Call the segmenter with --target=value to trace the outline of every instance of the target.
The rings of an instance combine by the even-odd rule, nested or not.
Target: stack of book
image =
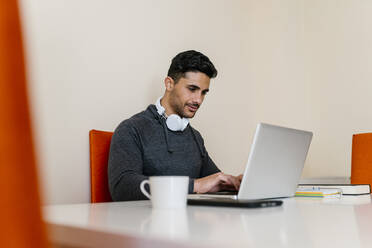
[[[369,184],[299,184],[296,192],[296,196],[315,197],[337,196],[344,195],[366,195],[371,193],[370,186]]]
[[[342,191],[336,188],[324,188],[315,187],[311,188],[298,188],[296,192],[295,196],[308,197],[325,197],[336,196],[340,196],[342,195]]]

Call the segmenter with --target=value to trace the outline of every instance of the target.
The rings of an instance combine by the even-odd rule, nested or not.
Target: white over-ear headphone
[[[187,118],[182,118],[178,115],[177,114],[173,114],[169,116],[166,116],[165,109],[162,105],[161,107],[160,101],[162,97],[158,98],[155,105],[157,109],[157,112],[166,119],[166,124],[169,129],[173,131],[184,131],[184,130],[187,126],[189,123],[189,119]]]

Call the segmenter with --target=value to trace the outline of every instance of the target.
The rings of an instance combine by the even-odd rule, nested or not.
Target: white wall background
[[[261,121],[313,131],[314,137],[302,177],[339,176],[350,176],[351,137],[354,132],[372,131],[372,116],[369,111],[369,102],[372,95],[372,47],[372,30],[369,25],[372,21],[372,2],[365,0],[237,0],[233,1],[225,0],[182,1],[178,0],[97,1],[79,0],[75,1],[21,0],[28,64],[28,70],[40,167],[40,174],[46,203],[65,203],[90,202],[88,130],[92,129],[113,130],[121,121],[142,110],[163,93],[163,81],[171,60],[178,52],[190,49],[198,50],[209,56],[219,71],[218,77],[211,82],[211,91],[191,124],[203,133],[208,151],[222,170],[228,173],[238,174],[243,170],[257,122]]]

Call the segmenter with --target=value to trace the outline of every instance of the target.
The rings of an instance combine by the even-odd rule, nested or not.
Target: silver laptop
[[[273,198],[290,197],[295,195],[297,187],[304,165],[313,134],[310,132],[277,126],[263,123],[258,123],[250,153],[238,194],[189,194],[188,199],[213,199],[217,198],[245,200],[252,200]]]

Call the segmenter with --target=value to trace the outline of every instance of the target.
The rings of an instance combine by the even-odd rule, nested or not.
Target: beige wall
[[[371,44],[372,32],[368,27],[372,5],[369,1],[327,0],[270,0],[230,1],[226,0],[182,1],[167,0],[153,1],[73,1],[21,0],[24,22],[33,108],[41,175],[46,203],[88,202],[90,198],[88,132],[91,128],[113,130],[120,121],[143,109],[163,92],[162,82],[172,57],[180,51],[191,49],[200,50],[209,56],[219,70],[219,76],[211,83],[211,91],[191,124],[203,133],[208,151],[222,170],[236,174],[243,170],[257,122],[261,121],[314,131],[314,136],[303,177],[336,176],[348,176],[350,172],[351,133],[362,131],[371,131],[372,117],[368,112],[368,102],[371,90]]]
[[[350,175],[351,151],[351,142],[353,133],[372,131],[372,114],[371,110],[372,86],[372,31],[371,27],[372,19],[372,2],[365,0],[326,0],[307,0],[304,6],[305,38],[305,79],[309,89],[308,93],[311,98],[311,112],[310,112],[312,127],[316,135],[312,147],[313,156],[308,161],[311,166],[305,167],[305,175]]]

